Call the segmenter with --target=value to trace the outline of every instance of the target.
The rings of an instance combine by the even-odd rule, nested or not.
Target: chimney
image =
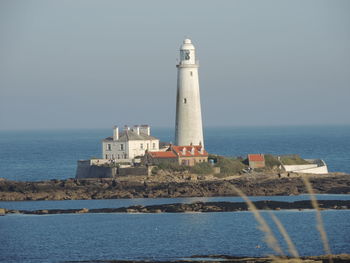
[[[134,127],[133,131],[136,132],[137,135],[140,135],[140,127],[138,125],[134,125]]]
[[[186,147],[183,147],[182,152],[183,155],[186,155]]]
[[[140,132],[149,136],[150,136],[150,126],[148,125],[141,125],[140,130]]]
[[[113,141],[117,141],[119,138],[119,130],[118,126],[114,126],[113,131]]]
[[[191,149],[191,154],[194,155],[195,153],[195,148],[193,146]]]

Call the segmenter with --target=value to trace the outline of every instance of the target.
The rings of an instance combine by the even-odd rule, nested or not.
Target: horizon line
[[[203,129],[218,128],[262,128],[295,127],[332,127],[330,126],[339,127],[350,126],[350,123],[335,123],[331,124],[279,124],[257,125],[252,124],[248,125],[207,125],[203,126]],[[47,127],[37,128],[27,128],[23,129],[19,128],[0,129],[0,132],[7,132],[16,131],[14,132],[23,131],[46,131],[79,130],[103,130],[112,129],[113,125],[110,127],[67,127],[51,128]],[[151,129],[153,128],[160,129],[175,129],[175,127],[173,126],[154,125],[154,126],[150,125]]]

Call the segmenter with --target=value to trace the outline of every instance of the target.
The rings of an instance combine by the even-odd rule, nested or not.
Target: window
[[[140,149],[143,149],[143,144],[141,142],[140,147]]]
[[[117,158],[118,159],[120,159],[120,155],[118,153]]]
[[[190,76],[193,76],[193,72],[191,70],[190,72]]]
[[[152,146],[153,148],[154,150],[156,148],[156,144],[154,142]]]
[[[106,153],[105,158],[106,159],[108,159],[108,155]]]
[[[124,154],[124,158],[127,159],[127,154]]]
[[[187,99],[185,97],[183,100],[184,105],[185,104],[187,103]]]
[[[120,150],[124,150],[124,145],[122,144],[120,144]]]
[[[111,144],[107,144],[107,150],[109,150],[110,152],[111,148]]]

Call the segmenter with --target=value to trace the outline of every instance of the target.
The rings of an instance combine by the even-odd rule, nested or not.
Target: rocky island
[[[241,176],[231,176],[223,178],[219,178],[211,176],[198,175],[183,173],[180,172],[176,174],[160,176],[142,176],[124,177],[112,179],[105,178],[95,179],[77,179],[55,180],[32,182],[24,182],[5,180],[0,180],[0,201],[7,201],[40,200],[73,200],[131,198],[161,198],[194,197],[233,196],[238,196],[232,186],[238,187],[248,196],[298,195],[308,193],[301,177],[290,174],[290,176],[281,176],[281,174],[272,174],[268,175],[260,174],[252,174]],[[329,174],[327,175],[320,175],[308,176],[311,183],[314,189],[315,193],[326,194],[350,194],[350,175],[342,174]]]
[[[50,214],[95,213],[185,213],[194,212],[198,213],[219,212],[232,212],[247,211],[249,210],[248,205],[244,202],[197,202],[193,203],[185,203],[165,204],[144,206],[138,205],[116,208],[105,208],[89,209],[85,208],[79,209],[49,209],[39,210],[17,210],[5,209],[2,214],[26,214],[41,215]],[[300,210],[307,209],[313,209],[311,202],[307,200],[288,202],[264,200],[265,201],[257,201],[253,202],[256,208],[260,210],[278,210],[285,209],[283,210],[296,209]],[[323,209],[348,209],[350,206],[350,200],[319,200],[318,205]]]

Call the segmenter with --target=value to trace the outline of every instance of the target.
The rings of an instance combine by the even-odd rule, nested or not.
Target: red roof
[[[156,152],[148,152],[149,155],[154,158],[176,158],[176,154],[174,152],[170,151],[160,151]]]
[[[208,156],[208,155],[207,151],[203,148],[203,152],[201,152],[202,146],[198,145],[200,146],[172,146],[173,151],[175,151],[178,156],[181,157],[194,157],[192,156],[201,157]]]
[[[248,154],[248,160],[251,161],[255,162],[264,161],[265,159],[264,160],[264,155],[262,154]]]

